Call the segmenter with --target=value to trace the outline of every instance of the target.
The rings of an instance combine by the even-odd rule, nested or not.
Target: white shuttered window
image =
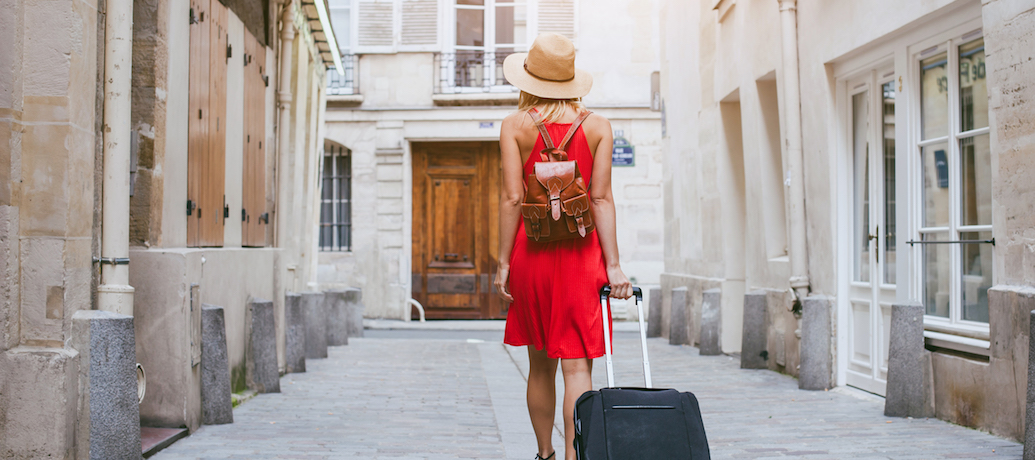
[[[575,0],[538,0],[538,29],[539,33],[546,32],[551,32],[566,36],[574,42],[576,39],[576,9]]]
[[[434,51],[440,51],[440,0],[355,0],[356,12],[353,25],[356,35],[354,50],[355,54]]]

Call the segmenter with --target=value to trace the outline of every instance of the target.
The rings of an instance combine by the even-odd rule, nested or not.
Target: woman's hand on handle
[[[494,283],[498,294],[505,302],[513,302],[514,300],[509,291],[509,266],[501,266],[498,269]]]
[[[632,284],[618,265],[607,269],[608,282],[611,288],[611,297],[622,299],[628,299],[633,295]]]

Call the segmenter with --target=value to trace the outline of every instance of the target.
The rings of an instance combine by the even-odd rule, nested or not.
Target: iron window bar
[[[359,94],[358,75],[357,68],[357,57],[353,54],[341,54],[341,61],[344,69],[328,69],[327,95],[354,95]]]
[[[435,65],[435,72],[433,86],[435,94],[451,94],[471,92],[517,92],[517,88],[509,84],[503,75],[503,60],[513,52],[492,52],[477,50],[459,50],[453,53],[435,53],[434,57]]]
[[[910,245],[919,244],[988,244],[995,245],[995,239],[994,238],[987,240],[963,240],[949,241],[927,240],[912,240],[905,242]]]

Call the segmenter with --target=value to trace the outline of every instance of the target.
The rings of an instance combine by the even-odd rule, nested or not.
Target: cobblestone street
[[[525,350],[500,344],[502,333],[479,331],[368,331],[367,338],[351,339],[348,346],[331,348],[328,359],[307,361],[307,373],[285,375],[281,382],[282,394],[259,395],[235,409],[233,425],[206,426],[151,458],[160,460],[201,459],[329,459],[350,458],[395,459],[533,459],[536,446],[525,407],[523,375],[528,371]],[[713,458],[906,459],[1021,457],[1021,444],[933,419],[914,420],[883,417],[883,399],[850,389],[815,392],[799,391],[795,379],[772,372],[741,370],[735,357],[701,357],[696,348],[671,346],[661,339],[649,340],[655,386],[694,391],[700,401]],[[636,333],[617,332],[615,362],[618,385],[642,386]],[[604,386],[604,362],[597,360],[594,377],[596,387]],[[562,458],[562,436],[557,428],[554,444]]]

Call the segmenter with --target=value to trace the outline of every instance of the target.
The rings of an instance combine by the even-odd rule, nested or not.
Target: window
[[[351,152],[339,144],[327,142],[324,151],[322,181],[321,212],[319,243],[321,251],[351,251]]]
[[[525,51],[528,38],[528,10],[526,0],[455,0],[455,28],[453,48],[456,52],[450,60],[448,55],[441,58],[440,67],[446,68],[450,76],[448,86],[459,88],[467,87],[488,88],[499,87],[508,85],[503,77],[502,64],[504,59],[511,54]],[[513,88],[499,88],[511,92]]]
[[[915,241],[920,250],[922,299],[926,308],[928,326],[986,329],[989,318],[987,290],[992,286],[993,262],[991,174],[988,115],[988,97],[986,84],[984,42],[978,30],[922,51],[917,58],[920,108],[919,139],[915,147],[920,157],[920,168],[914,173],[920,175],[919,241]]]
[[[328,71],[328,95],[343,95],[358,94],[358,87],[355,76],[355,60],[351,52],[351,0],[334,0],[329,2],[329,14],[344,69],[336,69]]]

